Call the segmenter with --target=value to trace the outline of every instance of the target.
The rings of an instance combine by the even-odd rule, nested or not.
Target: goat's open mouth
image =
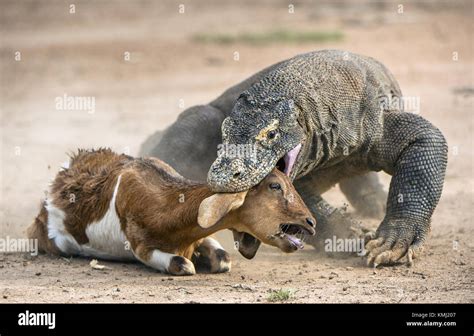
[[[280,230],[277,235],[280,239],[284,239],[289,242],[291,246],[295,250],[304,248],[304,239],[307,234],[311,235],[312,233],[304,227],[300,225],[296,224],[285,223],[280,225]]]
[[[286,175],[291,176],[295,164],[299,153],[301,148],[301,143],[300,143],[288,152],[277,162],[276,167]]]

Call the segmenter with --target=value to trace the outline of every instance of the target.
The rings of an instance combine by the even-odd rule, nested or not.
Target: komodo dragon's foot
[[[410,267],[413,263],[413,259],[417,258],[422,253],[424,244],[430,230],[429,225],[415,220],[405,219],[393,219],[389,220],[384,220],[378,229],[372,240],[366,244],[367,265],[375,267],[382,265],[390,265],[399,264],[406,257],[406,264]]]
[[[323,200],[316,205],[313,212],[317,221],[316,232],[316,236],[309,236],[305,239],[310,245],[314,246],[317,251],[326,253],[328,256],[336,258],[346,258],[352,256],[361,255],[365,252],[364,247],[366,242],[375,236],[375,234],[361,225],[361,223],[351,218],[345,211],[345,209],[335,208],[330,205]]]

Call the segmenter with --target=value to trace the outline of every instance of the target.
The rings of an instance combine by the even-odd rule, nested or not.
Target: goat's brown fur
[[[120,221],[120,227],[128,241],[135,256],[144,262],[151,258],[153,251],[157,250],[190,259],[202,243],[204,238],[219,230],[229,228],[255,235],[264,242],[278,246],[289,253],[289,247],[275,244],[268,233],[277,232],[280,223],[296,223],[304,227],[304,218],[311,217],[310,212],[296,193],[289,180],[280,172],[274,172],[266,179],[278,181],[283,184],[282,193],[292,193],[294,198],[291,203],[283,195],[276,201],[269,202],[267,186],[264,182],[250,190],[246,196],[253,200],[245,203],[236,210],[223,214],[225,218],[206,228],[198,226],[198,215],[201,203],[213,194],[206,185],[188,180],[182,177],[168,165],[155,158],[134,158],[124,155],[118,155],[108,149],[80,150],[71,157],[70,167],[59,172],[52,184],[48,198],[53,206],[65,212],[64,225],[65,229],[81,245],[90,242],[85,230],[89,225],[102,219],[108,210],[119,175],[121,180],[116,195],[115,210]],[[48,212],[43,204],[39,214],[28,230],[29,237],[38,239],[40,250],[55,254],[61,253],[53,240],[48,238]],[[233,194],[220,195],[214,201],[228,203]],[[182,264],[182,260],[174,259],[173,264],[175,268]],[[204,255],[210,253],[204,243],[201,249]],[[169,273],[180,274],[176,269],[168,269]],[[221,203],[214,203],[212,207],[219,207]],[[257,220],[261,221],[257,228],[255,224]],[[246,195],[239,195],[242,199],[241,204]],[[263,205],[267,206],[262,212]]]

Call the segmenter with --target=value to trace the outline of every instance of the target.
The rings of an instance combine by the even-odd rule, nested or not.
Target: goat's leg
[[[139,245],[134,248],[132,248],[133,252],[137,259],[146,265],[155,269],[161,272],[168,273],[175,275],[193,275],[197,272],[195,272],[194,264],[188,259],[182,256],[177,255],[164,252],[157,249],[151,249],[143,245]]]
[[[223,248],[218,241],[210,237],[206,237],[202,242],[195,250],[195,256],[193,260],[197,267],[201,267],[206,270],[208,270],[212,273],[222,273],[230,271],[231,267],[231,262],[229,254]]]

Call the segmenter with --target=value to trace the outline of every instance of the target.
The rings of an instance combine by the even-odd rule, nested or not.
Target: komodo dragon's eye
[[[277,131],[275,130],[270,130],[267,134],[268,139],[274,139],[276,137],[277,133]]]
[[[269,141],[267,140],[275,140],[278,136],[278,131],[279,123],[278,119],[275,119],[265,127],[259,131],[255,138],[257,142],[258,141],[262,142],[264,143]]]

